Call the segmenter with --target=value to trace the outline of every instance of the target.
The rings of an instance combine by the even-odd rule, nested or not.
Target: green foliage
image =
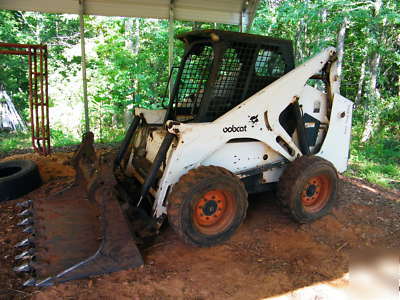
[[[400,94],[399,90],[400,78],[400,45],[399,41],[400,31],[399,21],[400,17],[400,1],[384,0],[381,10],[377,16],[374,10],[375,1],[350,1],[346,0],[320,1],[311,0],[303,1],[292,0],[282,1],[271,0],[262,1],[251,32],[282,38],[283,37],[294,41],[296,60],[299,64],[307,57],[313,55],[328,45],[336,45],[338,32],[346,18],[347,24],[343,70],[342,93],[349,99],[356,99],[359,92],[361,97],[354,113],[352,149],[349,174],[360,177],[379,184],[393,187],[393,182],[399,188],[400,172],[399,146],[400,134]],[[373,52],[378,52],[381,58],[378,72],[377,85],[379,99],[373,99],[371,88],[369,84],[371,77],[371,57]],[[371,140],[366,143],[360,143],[365,123],[368,118],[374,119],[374,129]],[[364,77],[360,90],[361,67],[364,63],[366,67]]]
[[[0,152],[12,153],[13,151],[18,150],[27,149],[32,147],[31,137],[31,133],[7,133],[3,132],[5,133],[0,133]],[[71,145],[80,143],[80,140],[70,135],[65,134],[61,130],[51,129],[51,141],[52,147],[58,147]]]
[[[67,47],[79,43],[79,23],[76,17],[72,17],[67,15],[43,14],[24,12],[0,10],[0,41],[8,43],[41,44],[47,44],[49,48],[49,60],[50,68],[62,65],[66,66],[68,62],[63,55],[63,50]],[[28,68],[27,57],[14,55],[0,55],[0,88],[5,88],[13,100],[18,111],[27,119],[28,117],[28,81],[27,74]]]
[[[10,152],[16,150],[29,148],[31,145],[31,140],[30,133],[0,133],[0,152]]]
[[[75,137],[64,133],[60,130],[55,129],[51,129],[51,143],[53,147],[58,147],[71,145],[80,143],[80,140],[76,138]]]
[[[351,153],[350,168],[345,174],[362,178],[374,183],[393,188],[393,187],[400,188],[400,141],[391,139],[382,135],[382,136],[373,137],[369,143],[361,143],[358,135],[353,138]]]
[[[338,32],[345,21],[347,26],[343,67],[342,94],[350,99],[359,99],[354,114],[354,121],[351,164],[350,173],[387,186],[391,180],[399,180],[400,100],[399,84],[400,64],[400,1],[383,0],[382,8],[378,14],[374,11],[375,1],[363,0],[356,1],[342,0],[309,0],[305,1],[291,0],[262,0],[250,32],[252,33],[293,40],[297,65],[329,45],[336,45]],[[162,107],[169,73],[168,66],[168,21],[130,18],[85,16],[88,89],[91,126],[98,142],[110,142],[121,139],[132,115],[135,106],[156,109]],[[0,11],[0,38],[1,42],[24,43],[43,43],[49,46],[49,87],[52,139],[53,145],[64,145],[78,143],[83,132],[83,113],[81,73],[81,57],[79,39],[79,20],[77,16],[7,11]],[[19,112],[29,121],[27,94],[27,63],[24,57],[0,55],[0,87],[6,90],[12,98]],[[238,31],[238,26],[177,21],[174,26],[177,34],[193,30],[214,28]],[[10,149],[30,146],[29,135],[0,135],[0,149]],[[369,83],[372,76],[370,65],[372,53],[379,53],[380,59],[377,75],[377,88],[379,93],[373,97]],[[369,117],[374,119],[374,128],[371,140],[367,143],[360,142],[365,122]],[[178,66],[183,52],[183,43],[176,39],[174,65]],[[362,64],[366,66],[363,82],[360,86]]]

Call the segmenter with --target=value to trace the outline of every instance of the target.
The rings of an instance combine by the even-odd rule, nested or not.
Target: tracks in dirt
[[[358,247],[374,247],[379,246],[400,250],[400,193],[379,188],[361,181],[344,177],[341,181],[341,191],[338,203],[332,214],[311,224],[298,225],[282,214],[272,201],[272,195],[268,194],[251,198],[247,220],[231,240],[219,246],[210,248],[197,248],[183,244],[168,227],[157,239],[154,246],[144,250],[145,266],[141,268],[59,285],[44,290],[20,289],[25,278],[17,275],[11,270],[17,250],[12,247],[25,236],[16,225],[18,220],[14,206],[15,201],[0,203],[0,299],[19,299],[23,298],[48,299],[62,298],[81,299],[102,299],[118,297],[122,299],[223,299],[257,299],[270,297],[322,282],[334,282],[339,288],[346,286],[347,282],[341,279],[347,271],[350,251]],[[71,154],[57,153],[48,159],[43,159],[31,154],[29,158],[37,161],[47,183],[40,189],[28,196],[39,198],[57,188],[61,183],[69,180],[73,175],[67,162]]]

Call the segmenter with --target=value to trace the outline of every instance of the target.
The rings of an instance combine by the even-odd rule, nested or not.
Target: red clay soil
[[[23,239],[24,235],[16,225],[18,219],[14,205],[21,199],[0,204],[0,299],[140,299],[261,299],[280,295],[322,282],[331,282],[332,286],[346,286],[348,282],[341,277],[348,272],[350,252],[355,249],[376,247],[400,250],[400,191],[386,190],[357,179],[342,177],[340,184],[340,195],[336,206],[331,214],[311,224],[299,225],[281,212],[275,204],[273,194],[251,196],[247,219],[230,241],[212,248],[198,248],[183,244],[169,227],[153,242],[153,245],[143,251],[145,265],[140,268],[82,280],[75,281],[43,289],[20,287],[28,275],[16,275],[11,269],[14,264],[13,257],[19,252],[13,248],[14,244]],[[39,198],[53,190],[62,183],[71,180],[74,172],[68,163],[72,153],[56,153],[46,159],[33,154],[18,155],[4,159],[28,158],[37,162],[45,184],[41,188],[23,198]],[[329,299],[316,296],[311,299]]]

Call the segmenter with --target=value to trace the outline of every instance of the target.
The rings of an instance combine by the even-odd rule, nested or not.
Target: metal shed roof
[[[85,0],[85,14],[92,15],[115,16],[168,19],[171,5],[174,7],[174,19],[179,20],[222,23],[229,24],[241,24],[243,16],[247,19],[247,24],[252,22],[259,0]],[[46,12],[51,13],[64,13],[79,14],[80,8],[79,0],[0,0],[0,9]]]

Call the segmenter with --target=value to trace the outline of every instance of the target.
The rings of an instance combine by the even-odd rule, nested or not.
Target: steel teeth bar
[[[15,255],[15,260],[20,260],[29,259],[33,257],[34,251],[33,249],[28,249],[30,250],[27,250],[16,256]]]
[[[27,263],[28,264],[25,264],[18,266],[14,268],[14,271],[19,273],[20,272],[29,272],[33,270],[31,266]]]
[[[33,203],[33,201],[31,200],[26,200],[28,201],[24,201],[16,204],[17,207],[24,208],[29,208]]]
[[[36,286],[36,280],[34,278],[30,278],[30,279],[24,282],[23,285],[25,287],[29,287]]]
[[[33,225],[33,220],[30,218],[25,218],[25,219],[18,223],[17,225],[20,226],[26,226]]]
[[[32,226],[28,226],[30,227],[27,227],[24,229],[23,230],[24,233],[33,234],[34,232],[34,227]]]
[[[32,246],[33,244],[33,242],[28,238],[20,242],[15,245],[15,248],[25,247],[28,246]]]
[[[18,214],[18,216],[23,217],[27,217],[32,215],[32,214],[31,210],[27,209],[25,209],[25,210]]]

